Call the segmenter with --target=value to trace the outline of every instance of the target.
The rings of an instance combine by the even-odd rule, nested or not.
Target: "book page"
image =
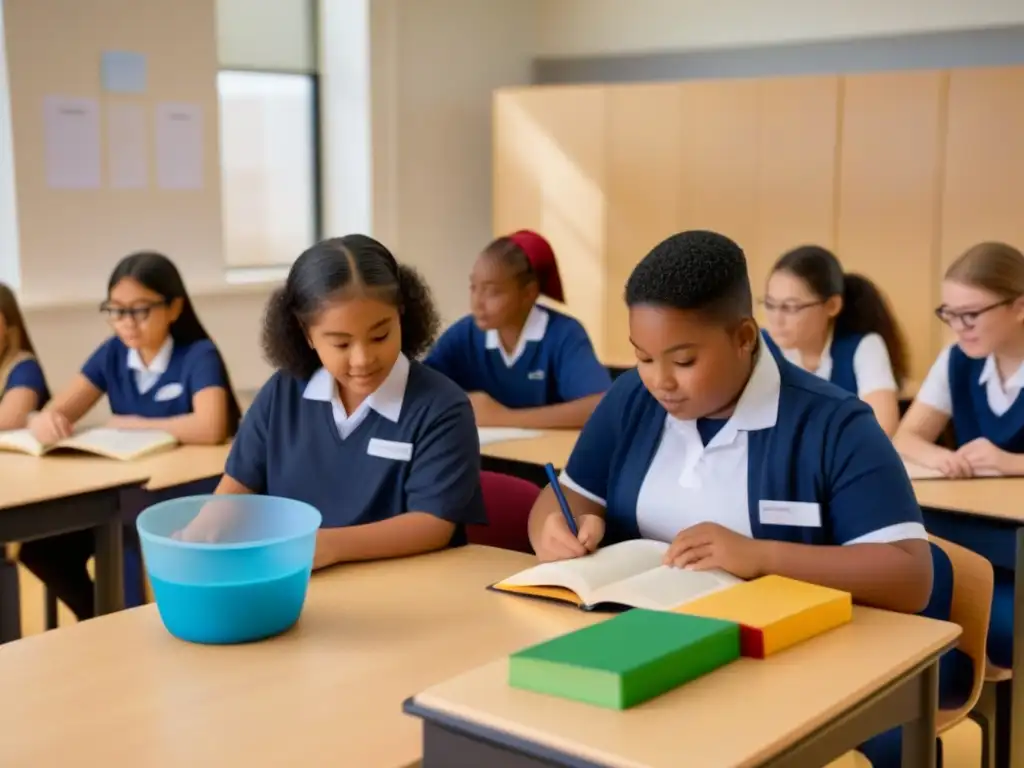
[[[478,433],[481,447],[492,444],[517,440],[533,439],[539,437],[544,433],[540,431],[515,428],[491,427],[478,427]]]
[[[590,604],[595,593],[605,586],[659,567],[668,545],[657,541],[639,539],[611,545],[585,557],[552,563],[543,563],[502,581],[500,585],[515,586],[558,586],[570,589],[586,602]]]
[[[178,442],[168,433],[157,430],[123,430],[108,428],[96,428],[75,435],[58,443],[59,447],[76,449],[111,458],[127,460],[164,448],[170,448]]]
[[[904,459],[903,463],[908,475],[911,480],[940,479],[947,479],[945,475],[938,470],[919,465]],[[980,470],[975,473],[974,477],[999,477],[1002,475],[994,470]]]
[[[44,446],[38,442],[28,429],[15,430],[0,432],[0,449],[23,452],[30,455],[38,456],[42,456],[45,451]]]
[[[601,588],[592,593],[593,602],[608,602],[655,610],[668,610],[707,594],[741,583],[742,580],[724,571],[699,571],[676,568],[663,565]]]

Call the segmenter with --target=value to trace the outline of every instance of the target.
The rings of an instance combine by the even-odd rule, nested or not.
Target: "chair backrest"
[[[952,568],[952,584],[948,620],[960,626],[962,630],[956,650],[968,657],[972,666],[970,686],[965,700],[959,701],[955,709],[941,711],[939,725],[941,730],[957,722],[968,714],[977,702],[984,682],[987,661],[986,646],[994,584],[994,575],[991,563],[982,556],[963,547],[932,535],[931,543],[945,554]],[[941,586],[936,580],[936,589]],[[946,671],[942,666],[940,674]]]
[[[466,525],[468,542],[532,554],[527,528],[529,514],[540,492],[540,488],[528,481],[509,475],[494,472],[482,471],[481,484],[489,525]]]

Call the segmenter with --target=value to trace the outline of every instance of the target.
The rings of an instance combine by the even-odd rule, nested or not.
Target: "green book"
[[[612,709],[627,709],[723,666],[740,657],[740,626],[732,622],[665,612],[634,609],[608,620],[517,652],[509,659],[509,684],[513,687],[574,700]]]

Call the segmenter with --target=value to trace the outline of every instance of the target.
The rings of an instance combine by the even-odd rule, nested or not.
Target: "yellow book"
[[[848,593],[780,576],[770,575],[706,595],[678,606],[674,611],[690,615],[732,621],[740,625],[742,655],[754,658],[763,658],[850,621],[852,617],[852,596]]]
[[[123,461],[136,460],[176,446],[178,441],[170,434],[157,430],[123,430],[108,428],[97,428],[83,431],[49,446],[44,446],[26,429],[0,432],[0,451],[17,452],[39,457],[57,450],[72,450]]]

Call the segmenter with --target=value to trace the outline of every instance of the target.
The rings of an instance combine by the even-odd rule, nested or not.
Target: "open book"
[[[478,433],[481,446],[516,440],[532,439],[539,437],[543,434],[541,431],[516,428],[492,427],[478,427]]]
[[[948,479],[941,471],[916,464],[904,459],[903,463],[908,474],[911,480],[944,479]],[[975,473],[974,477],[1001,477],[1000,473],[993,470],[981,470]]]
[[[49,446],[42,445],[27,429],[0,432],[0,451],[19,452],[39,457],[51,452],[61,450],[74,450],[113,459],[130,461],[177,446],[177,440],[170,434],[156,430],[121,430],[109,428],[87,429]]]
[[[651,540],[637,539],[608,546],[582,558],[538,565],[521,572],[492,586],[494,590],[571,603],[588,610],[603,605],[614,605],[655,610],[669,610],[702,596],[742,583],[740,579],[722,571],[691,571],[662,565],[662,559],[669,544]]]

